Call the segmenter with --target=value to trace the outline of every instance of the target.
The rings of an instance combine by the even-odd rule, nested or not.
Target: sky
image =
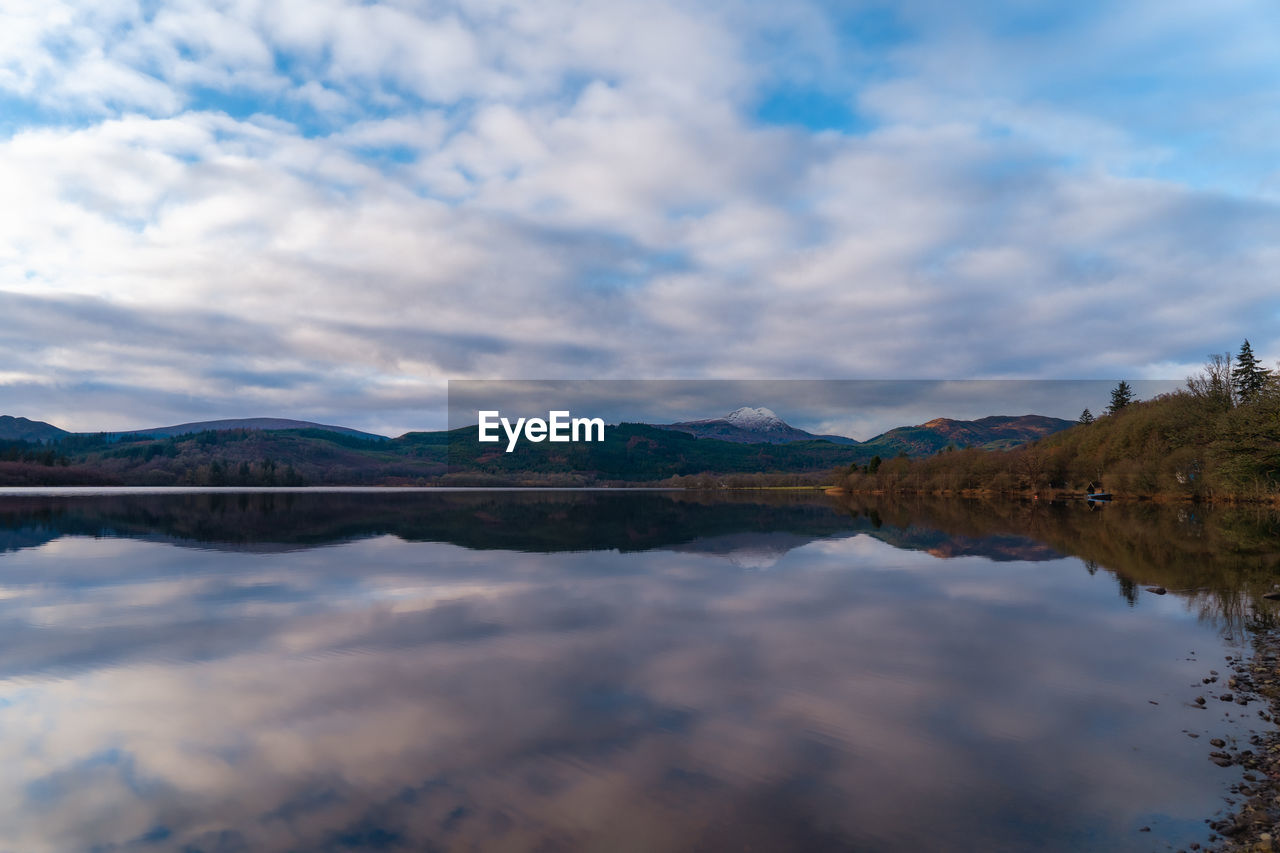
[[[219,417],[294,416],[390,434],[444,426],[448,379],[1177,379],[1248,337],[1267,365],[1280,358],[1280,157],[1280,7],[1267,0],[1089,2],[629,2],[343,2],[336,0],[242,0],[222,3],[9,0],[0,22],[0,410],[79,430],[124,429]]]

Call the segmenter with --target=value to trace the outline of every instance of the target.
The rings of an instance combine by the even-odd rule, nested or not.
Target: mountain
[[[894,428],[863,443],[844,436],[815,434],[790,426],[768,408],[742,407],[723,417],[652,426],[660,429],[684,432],[698,437],[745,444],[784,444],[803,441],[826,441],[842,445],[856,445],[861,455],[896,456],[900,451],[912,456],[930,455],[950,445],[979,447],[985,449],[1005,449],[1044,437],[1073,425],[1074,421],[1038,415],[1008,416],[991,416],[971,421],[937,418],[923,424]]]
[[[524,443],[512,454],[480,441],[474,426],[446,432],[417,432],[390,439],[346,428],[286,419],[248,419],[199,422],[123,433],[70,434],[45,424],[39,434],[58,437],[43,447],[27,448],[0,462],[0,485],[272,486],[287,485],[614,485],[656,483],[680,477],[676,484],[704,486],[829,484],[832,474],[879,457],[932,455],[950,443],[997,449],[1029,441],[1071,425],[1069,421],[1038,416],[993,417],[972,421],[939,420],[892,430],[862,444],[847,438],[818,436],[789,426],[768,409],[743,408],[725,417],[664,426],[629,423],[606,427],[605,442]],[[11,417],[1,423],[29,435],[37,423]]]
[[[687,433],[700,438],[709,438],[736,443],[751,444],[782,444],[801,441],[823,440],[838,444],[855,445],[859,442],[845,436],[813,434],[789,425],[768,408],[754,408],[743,406],[723,417],[665,424],[654,424],[656,428]]]
[[[346,427],[280,418],[245,418],[243,419],[225,419],[201,422],[194,422],[162,427],[135,430],[119,433],[120,435],[170,437],[209,431],[250,430],[275,431],[280,430],[317,430],[337,433],[369,440],[386,440],[385,436],[360,431]]]
[[[1005,449],[1036,440],[1074,426],[1074,421],[1038,415],[990,416],[971,421],[937,418],[920,425],[894,428],[859,445],[861,451],[871,451],[885,458],[904,452],[910,456],[930,455],[953,444],[956,448],[973,447],[990,450]]]
[[[16,417],[5,415],[0,417],[0,440],[36,442],[43,443],[56,440],[71,434],[61,429],[43,421],[33,421],[23,417]]]

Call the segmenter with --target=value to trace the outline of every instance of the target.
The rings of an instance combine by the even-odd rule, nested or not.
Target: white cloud
[[[1136,33],[1137,23],[1086,9],[1055,31],[1002,32],[981,13],[963,24],[905,5],[906,41],[880,46],[818,26],[829,17],[817,6],[796,7],[783,18],[699,3],[566,4],[253,3],[219,5],[35,4],[6,10],[0,38],[0,90],[33,110],[0,138],[0,290],[39,306],[40,331],[0,325],[17,373],[37,375],[72,398],[91,386],[119,389],[117,427],[155,411],[127,403],[130,392],[173,407],[168,420],[232,405],[367,424],[381,406],[412,410],[409,388],[429,407],[447,376],[1148,376],[1157,364],[1182,364],[1248,336],[1269,361],[1280,354],[1256,318],[1278,307],[1266,271],[1274,268],[1280,213],[1268,196],[1242,194],[1237,178],[1215,187],[1212,168],[1181,181],[1174,172],[1188,158],[1183,137],[1149,121],[1148,97],[1130,93],[1140,119],[1127,124],[1114,107],[1126,93],[1063,94],[1054,59],[1097,39],[1089,86],[1117,74],[1130,47],[1172,81],[1161,98],[1179,99],[1184,76],[1153,59],[1152,46],[1187,37],[1195,10],[1184,10],[1152,37]],[[829,71],[878,125],[858,135],[763,126],[751,116],[761,85],[813,81]],[[1220,48],[1241,29],[1223,23],[1202,52],[1218,79],[1257,70],[1267,38],[1257,35],[1242,58]],[[1265,129],[1245,120],[1214,133],[1244,152]],[[39,418],[28,399],[7,385],[0,407]],[[422,410],[384,428],[438,426],[443,414]],[[884,66],[864,80],[851,79],[840,46],[859,64]],[[1191,91],[1182,101],[1202,114],[1208,99]],[[64,427],[99,427],[76,416]]]

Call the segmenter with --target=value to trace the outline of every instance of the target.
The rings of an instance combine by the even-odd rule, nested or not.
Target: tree
[[[868,474],[876,474],[882,463],[882,458],[878,455],[874,455],[868,463],[866,469]]]
[[[1237,355],[1235,364],[1231,371],[1231,380],[1239,400],[1243,403],[1251,402],[1265,389],[1270,372],[1263,367],[1253,352],[1249,341],[1245,339]]]
[[[1018,472],[1024,479],[1027,487],[1035,490],[1045,485],[1045,477],[1046,461],[1042,455],[1029,448],[1023,447],[1015,458],[1015,464]]]
[[[1216,353],[1210,355],[1200,375],[1188,377],[1186,385],[1189,391],[1195,396],[1210,403],[1216,410],[1225,411],[1232,408],[1237,401],[1232,376],[1231,353]]]
[[[1089,408],[1085,408],[1082,412],[1078,419],[1078,424],[1085,425],[1093,423],[1095,419]]]
[[[1111,392],[1111,401],[1108,408],[1108,414],[1115,414],[1130,405],[1134,400],[1134,395],[1131,387],[1127,382],[1122,380],[1118,384]]]

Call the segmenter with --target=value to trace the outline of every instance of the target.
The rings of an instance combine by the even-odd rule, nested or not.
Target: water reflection
[[[1189,706],[1204,673],[1238,650],[1221,633],[1236,631],[1269,564],[1268,519],[1189,519],[1148,509],[859,503],[796,497],[509,493],[412,496],[236,496],[8,499],[0,507],[7,552],[0,561],[0,850],[844,849],[1161,849],[1197,841],[1237,771],[1213,767],[1184,729],[1243,737],[1245,709],[1202,711]],[[1140,590],[1152,582],[1183,592],[1158,597]],[[1133,602],[1117,594],[1118,577],[1134,584]]]

